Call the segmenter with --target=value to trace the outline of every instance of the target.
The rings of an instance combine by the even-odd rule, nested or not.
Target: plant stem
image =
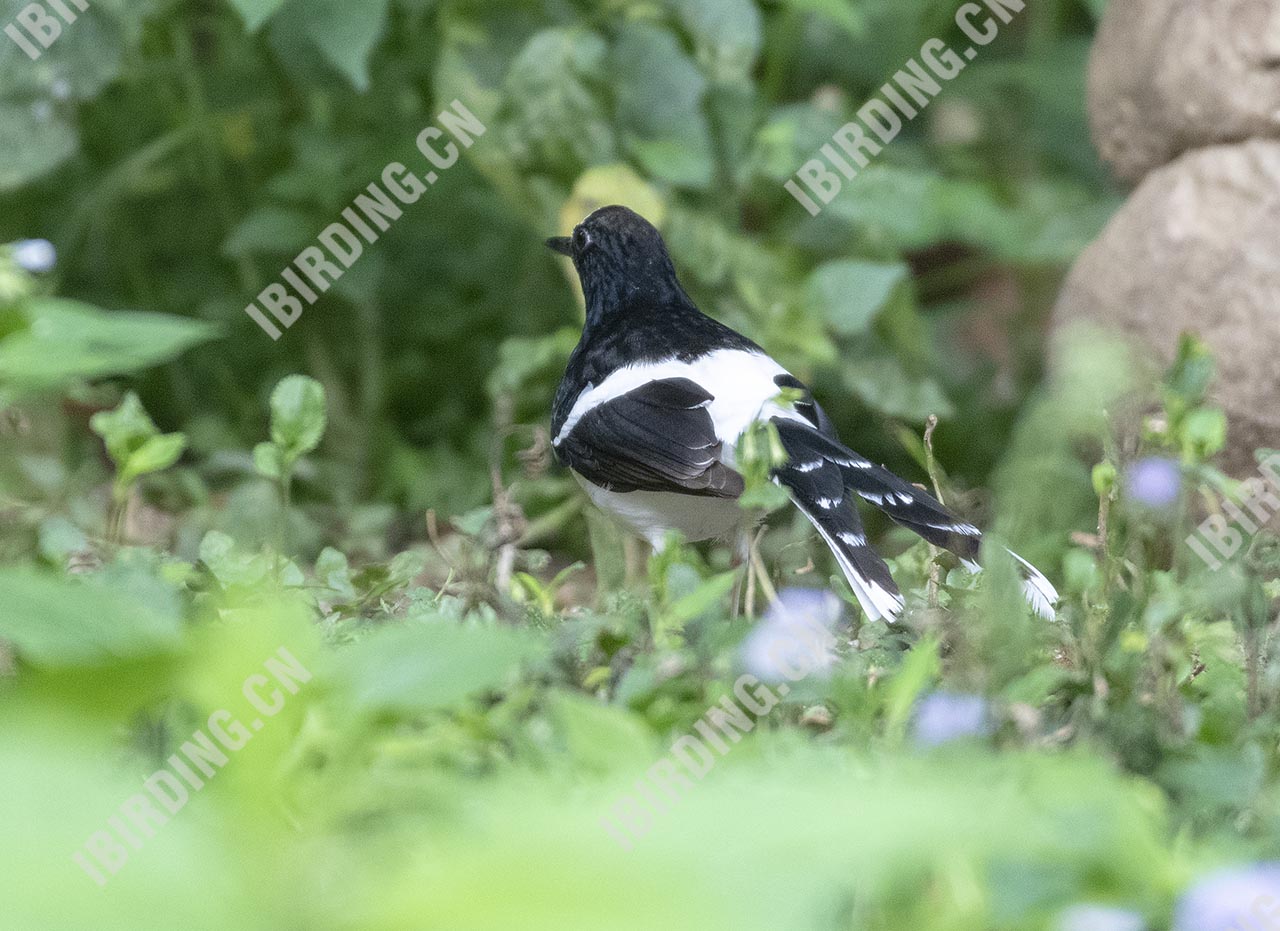
[[[930,478],[938,504],[945,504],[938,479],[932,441],[934,431],[939,423],[937,415],[930,414],[927,420],[923,437],[926,459],[926,470]],[[929,543],[930,562],[929,577],[927,587],[929,607],[935,609],[939,607],[939,592],[941,581],[941,573],[938,561],[940,554],[939,548]]]
[[[282,567],[289,545],[289,535],[288,526],[291,507],[291,469],[284,469],[279,482],[280,500],[280,512],[277,533],[278,559]]]

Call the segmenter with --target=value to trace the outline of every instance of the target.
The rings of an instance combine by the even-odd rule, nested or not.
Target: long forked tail
[[[970,571],[977,572],[981,533],[976,527],[960,520],[929,494],[802,423],[777,417],[773,422],[790,458],[789,464],[778,472],[778,480],[789,489],[840,559],[840,554],[788,479],[789,475],[821,475],[828,490],[831,484],[830,469],[839,473],[839,498],[849,492],[871,503],[897,523],[911,530],[929,542],[956,554]],[[1038,615],[1051,620],[1058,597],[1056,590],[1043,574],[1019,555],[1009,550],[1023,579],[1024,595]],[[864,548],[867,543],[851,501],[841,512],[851,512]],[[871,554],[888,575],[883,561]],[[827,493],[825,501],[835,500]]]

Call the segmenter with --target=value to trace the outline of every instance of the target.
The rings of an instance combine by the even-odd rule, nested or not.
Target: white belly
[[[729,536],[740,524],[744,516],[735,499],[730,499],[650,491],[615,492],[600,487],[573,473],[575,478],[598,507],[629,531],[646,539],[657,549],[661,549],[668,531],[677,530],[690,542]]]

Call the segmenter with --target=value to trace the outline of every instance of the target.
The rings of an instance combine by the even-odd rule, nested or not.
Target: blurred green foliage
[[[1072,903],[1112,902],[1166,928],[1178,891],[1216,862],[1280,857],[1277,667],[1268,650],[1280,595],[1280,540],[1261,532],[1241,557],[1214,573],[1182,544],[1199,508],[1218,509],[1239,487],[1211,466],[1229,426],[1204,397],[1214,363],[1192,338],[1164,374],[1095,333],[1064,334],[1048,379],[1043,322],[1061,273],[1116,205],[1090,148],[1082,110],[1084,59],[1100,2],[1044,0],[1029,7],[815,220],[780,186],[929,37],[956,39],[955,4],[928,0],[617,0],[96,0],[37,62],[0,40],[0,242],[46,236],[59,250],[52,274],[26,270],[0,249],[0,808],[6,833],[0,880],[3,926],[25,931],[87,928],[684,928],[981,931],[1049,929]],[[1064,595],[1056,624],[1029,617],[1009,560],[993,545],[977,578],[904,533],[872,525],[909,600],[903,624],[863,623],[849,597],[830,674],[805,679],[629,852],[615,845],[599,820],[709,707],[732,694],[752,629],[732,608],[742,576],[726,547],[672,546],[646,562],[550,462],[546,428],[551,394],[576,337],[578,298],[569,270],[540,244],[600,204],[629,203],[661,226],[688,287],[703,308],[755,338],[810,383],[852,446],[919,479],[931,461],[919,428],[937,414],[932,473],[953,503],[1048,570]],[[488,131],[278,342],[261,332],[243,308],[391,162],[417,163],[414,139],[455,98],[483,119]],[[216,712],[262,720],[242,685],[284,647],[312,675],[100,889],[71,857]],[[772,583],[845,588],[808,526],[780,510],[760,548]],[[983,696],[991,727],[932,749],[915,736],[921,700],[936,692]],[[1164,510],[1135,506],[1124,476],[1144,456],[1175,462],[1180,492]],[[769,511],[769,431],[749,436],[754,508]]]

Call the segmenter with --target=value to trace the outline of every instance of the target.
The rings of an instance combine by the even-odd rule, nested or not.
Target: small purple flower
[[[16,241],[11,247],[13,260],[19,267],[32,274],[40,274],[50,272],[56,263],[57,256],[55,248],[49,241],[42,239]]]
[[[935,747],[955,740],[972,737],[985,736],[991,732],[990,708],[986,700],[981,696],[941,692],[935,692],[921,699],[915,709],[913,735],[915,743],[922,747]]]
[[[1181,899],[1175,912],[1172,931],[1255,931],[1280,927],[1280,862],[1268,862],[1225,869],[1211,874],[1193,886]]]
[[[841,601],[829,591],[813,589],[789,588],[779,593],[777,600],[744,642],[742,655],[745,668],[764,682],[797,681],[809,675],[824,675],[835,662],[833,650],[835,638],[831,632],[841,618],[843,607]]]
[[[1055,931],[1143,931],[1147,926],[1143,917],[1135,912],[1129,910],[1094,904],[1081,904],[1070,907],[1059,916]]]
[[[1179,499],[1182,481],[1181,469],[1178,463],[1169,459],[1157,457],[1148,457],[1126,466],[1123,479],[1123,486],[1126,496],[1146,508],[1154,510],[1165,510],[1174,506]]]

